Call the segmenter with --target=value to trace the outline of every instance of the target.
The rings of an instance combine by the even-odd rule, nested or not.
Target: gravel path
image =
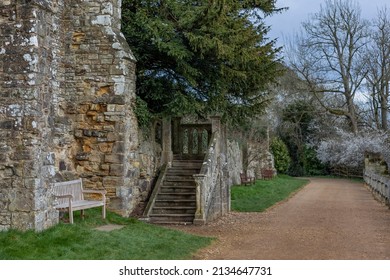
[[[368,190],[360,183],[339,179],[325,179],[313,178],[309,184],[289,199],[273,207],[262,213],[244,213],[232,212],[215,221],[203,226],[170,226],[176,229],[199,235],[210,236],[217,238],[212,245],[197,252],[194,258],[219,260],[228,259],[257,259],[280,260],[284,259],[299,260],[313,259],[317,260],[328,259],[334,260],[343,259],[390,259],[390,212],[389,208],[376,201]]]

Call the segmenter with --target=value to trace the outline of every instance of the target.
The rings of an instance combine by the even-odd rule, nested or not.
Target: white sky
[[[276,7],[289,7],[289,9],[280,14],[276,14],[267,19],[266,23],[272,27],[268,35],[270,39],[278,38],[278,46],[284,45],[284,38],[288,38],[294,35],[300,28],[302,22],[307,20],[310,14],[314,14],[320,10],[320,4],[324,5],[325,0],[276,0]],[[386,6],[390,8],[390,0],[354,0],[360,5],[362,13],[362,17],[370,20],[376,17],[378,9]]]

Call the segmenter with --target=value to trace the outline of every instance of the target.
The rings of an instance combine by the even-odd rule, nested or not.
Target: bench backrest
[[[83,191],[82,183],[82,179],[79,179],[75,180],[62,182],[58,182],[54,184],[54,188],[53,189],[54,195],[58,196],[65,195],[72,195],[74,201],[82,200],[84,199],[82,189]],[[66,203],[70,200],[67,198],[58,198],[57,200],[59,204]]]

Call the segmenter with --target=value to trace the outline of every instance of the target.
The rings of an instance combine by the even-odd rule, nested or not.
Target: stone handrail
[[[143,220],[148,220],[149,218],[150,213],[153,208],[157,195],[161,187],[166,175],[168,168],[168,164],[165,164],[161,167],[160,172],[158,178],[155,185],[153,189],[147,205],[143,213],[142,221]]]
[[[219,159],[220,152],[219,141],[219,134],[215,131],[211,136],[210,142],[206,153],[202,167],[199,174],[193,175],[195,179],[196,185],[196,211],[195,215],[194,224],[205,224],[209,220],[210,216],[210,210],[213,204],[215,194],[218,188],[218,178],[220,174],[219,170],[220,166]]]
[[[365,170],[364,175],[364,180],[365,182],[369,187],[373,193],[375,197],[382,201],[389,206],[390,206],[390,177],[388,176],[378,174],[372,171]]]

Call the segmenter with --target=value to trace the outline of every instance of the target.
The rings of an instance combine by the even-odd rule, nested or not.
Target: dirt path
[[[205,226],[175,226],[174,228],[198,235],[218,237],[212,245],[197,252],[195,259],[212,259],[216,260],[231,259],[295,259],[299,260],[310,259],[390,259],[390,212],[389,208],[377,202],[363,184],[339,179],[317,179],[312,179],[309,184],[288,200],[262,213],[242,213],[232,212],[220,219]]]

